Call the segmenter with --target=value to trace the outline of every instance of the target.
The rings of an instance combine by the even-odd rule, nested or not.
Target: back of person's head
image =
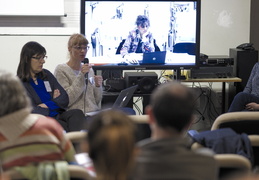
[[[194,98],[191,89],[179,83],[175,82],[171,82],[160,85],[156,88],[152,94],[149,106],[149,108],[152,108],[152,111],[158,125],[163,128],[172,128],[180,132],[191,122],[195,107],[194,102]]]
[[[145,27],[149,27],[150,26],[150,22],[148,17],[144,15],[139,15],[136,20],[136,25],[138,26]]]
[[[42,45],[37,42],[33,41],[29,41],[31,42],[27,42],[23,47],[20,54],[20,60],[17,71],[17,76],[23,81],[29,81],[29,80],[31,77],[30,71],[31,69],[31,60],[33,56],[45,56],[46,54],[46,50]]]
[[[84,35],[77,33],[72,35],[71,35],[68,42],[68,48],[72,48],[74,46],[88,45],[89,43],[89,42],[85,37]]]
[[[1,83],[0,90],[0,117],[7,115],[25,108],[31,108],[30,103],[30,101],[22,84],[21,83],[19,78],[12,74],[3,70],[0,70],[0,85]]]
[[[134,159],[135,141],[135,125],[129,117],[124,113],[119,111],[109,110],[100,113],[91,119],[91,122],[88,129],[88,135],[87,137],[89,149],[89,157],[93,160],[94,166],[96,170],[97,175],[97,179],[102,180],[121,180],[125,179],[131,168]]]

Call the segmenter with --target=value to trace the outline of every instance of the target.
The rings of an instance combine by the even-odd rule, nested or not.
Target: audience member
[[[81,34],[74,34],[70,36],[68,43],[68,49],[70,57],[68,62],[63,64],[59,64],[55,69],[54,74],[59,82],[66,91],[69,97],[69,102],[68,109],[81,109],[84,113],[96,111],[101,109],[102,91],[102,83],[103,81],[102,76],[98,76],[94,75],[94,71],[88,63],[83,64],[82,61],[84,60],[89,46],[88,47],[89,41]]]
[[[55,118],[62,126],[67,132],[72,131],[76,131],[81,130],[85,120],[85,116],[81,110],[77,109],[66,110],[69,102],[68,96],[66,92],[58,82],[54,76],[49,70],[43,69],[43,65],[47,57],[45,48],[37,42],[30,41],[24,45],[21,51],[20,58],[20,62],[17,71],[17,75],[21,80],[24,86],[27,91],[27,93],[31,100],[33,109],[32,108],[32,113],[36,113]]]
[[[18,77],[15,76],[10,73],[0,70],[0,122],[0,147],[1,167],[4,171],[19,166],[24,166],[44,161],[52,161],[65,160],[69,162],[74,162],[74,149],[70,141],[65,138],[63,129],[57,121],[52,118],[37,114],[31,114],[32,106],[24,88]]]
[[[150,26],[150,22],[148,17],[144,15],[139,15],[136,20],[136,25],[137,27],[131,31],[130,31],[128,36],[124,43],[120,52],[122,56],[128,55],[130,53],[136,53],[153,52],[155,51],[154,40],[152,33],[149,30]]]
[[[245,111],[258,111],[259,109],[259,62],[257,62],[254,66],[252,70],[249,78],[245,88],[244,88],[243,92],[239,92],[234,98],[229,108],[228,112]]]
[[[135,130],[135,126],[132,120],[124,113],[120,111],[108,110],[109,111],[104,111],[92,117],[92,119],[88,131],[87,141],[89,149],[89,155],[93,162],[96,173],[96,180],[126,180],[129,172],[130,172],[133,164],[136,150],[135,145],[136,140],[135,138],[136,134]]]
[[[136,160],[136,166],[132,175],[132,179],[147,180],[159,180],[164,179],[177,180],[181,179],[196,180],[212,180],[217,179],[218,168],[215,159],[210,155],[199,154],[192,151],[187,147],[188,143],[185,139],[186,131],[190,125],[193,119],[193,113],[195,108],[193,95],[190,89],[176,82],[171,82],[158,86],[151,96],[150,104],[145,109],[148,116],[151,130],[151,138],[138,142],[138,146],[140,149],[139,155]]]

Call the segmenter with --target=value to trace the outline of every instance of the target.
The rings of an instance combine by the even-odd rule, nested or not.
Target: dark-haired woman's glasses
[[[34,56],[31,58],[38,60],[46,60],[47,58],[47,56],[37,56],[39,57]]]

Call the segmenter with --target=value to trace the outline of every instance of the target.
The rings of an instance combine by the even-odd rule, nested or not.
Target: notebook
[[[134,85],[136,86],[132,86],[125,89],[120,92],[114,103],[111,108],[109,108],[103,109],[99,111],[89,112],[85,113],[86,116],[92,116],[96,114],[101,111],[108,110],[114,108],[119,108],[127,106],[128,103],[133,96],[134,93],[138,87],[138,85]]]
[[[146,65],[151,64],[149,65],[156,64],[164,64],[165,62],[166,55],[166,51],[157,51],[155,52],[143,53],[143,57],[142,61],[139,61],[139,64],[142,65]]]

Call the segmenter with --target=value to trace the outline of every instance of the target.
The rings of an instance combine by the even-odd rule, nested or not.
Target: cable
[[[138,97],[137,100],[136,99],[134,103],[133,101],[133,107],[135,107],[139,114],[142,115],[143,113],[137,104],[139,102],[143,100],[143,97]]]

